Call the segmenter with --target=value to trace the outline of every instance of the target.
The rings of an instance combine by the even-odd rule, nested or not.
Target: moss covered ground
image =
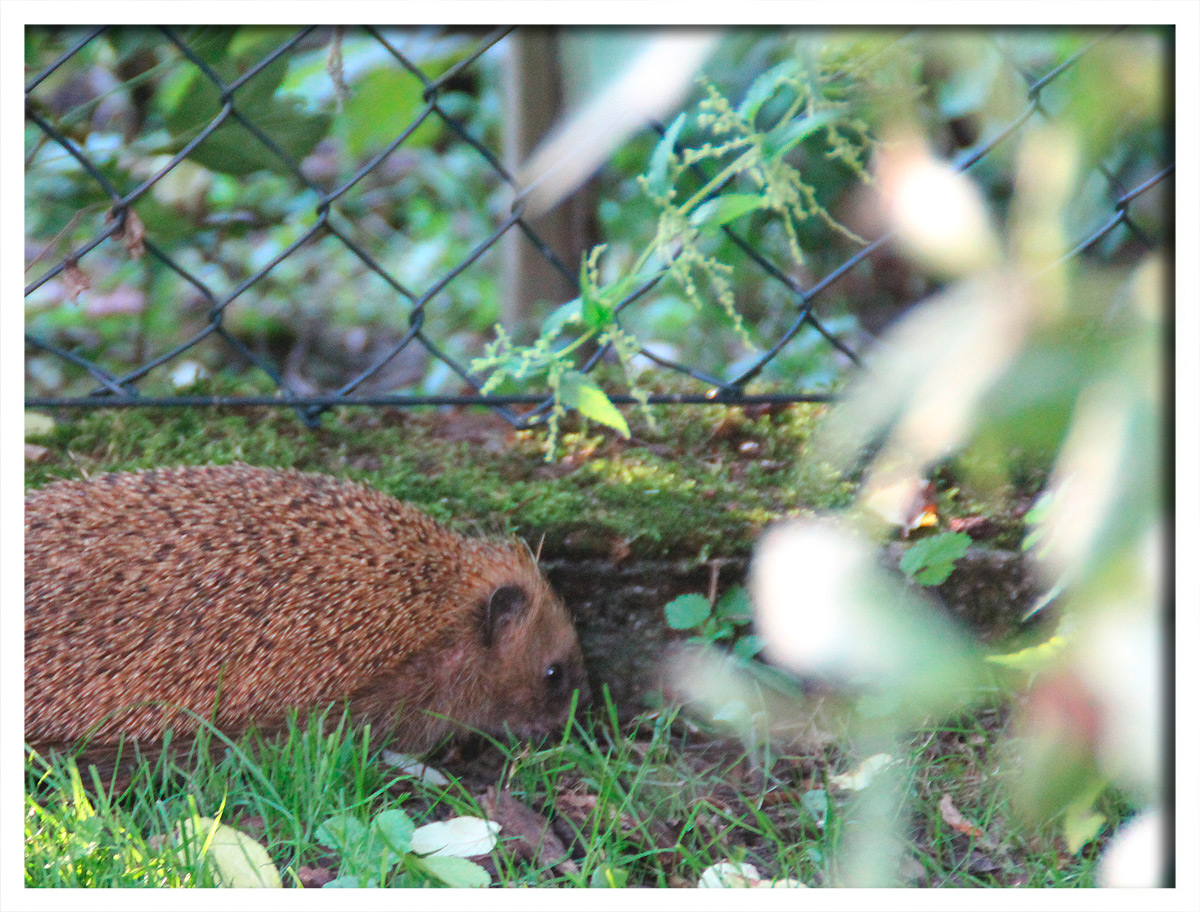
[[[368,483],[398,498],[418,504],[440,520],[467,532],[522,535],[549,557],[596,555],[698,559],[747,554],[763,526],[777,518],[848,503],[852,486],[831,470],[799,460],[823,406],[800,405],[761,411],[721,406],[681,406],[659,409],[655,429],[631,413],[632,437],[627,441],[604,429],[568,428],[554,462],[544,459],[544,434],[539,431],[514,432],[505,421],[485,409],[424,410],[347,408],[324,416],[321,427],[309,430],[290,409],[101,409],[58,414],[52,431],[26,439],[44,450],[26,466],[26,487],[37,487],[58,479],[161,466],[232,462],[324,472]]]

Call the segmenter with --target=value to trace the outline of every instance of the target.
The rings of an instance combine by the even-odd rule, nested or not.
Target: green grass
[[[179,821],[197,812],[241,829],[265,845],[286,886],[297,886],[314,871],[337,874],[340,858],[316,836],[321,823],[336,815],[349,815],[366,825],[381,811],[401,807],[418,824],[454,816],[490,816],[479,804],[489,785],[523,806],[543,831],[523,846],[520,826],[506,822],[496,851],[479,859],[498,885],[586,887],[614,878],[631,886],[694,886],[707,867],[719,861],[749,862],[767,879],[795,877],[811,887],[838,883],[847,839],[863,819],[860,798],[870,793],[824,792],[830,774],[852,768],[860,759],[836,750],[773,753],[768,770],[739,743],[717,737],[672,709],[648,714],[619,726],[611,703],[554,740],[537,744],[490,742],[472,757],[453,749],[435,764],[452,779],[450,786],[428,786],[383,762],[365,734],[342,723],[322,729],[319,715],[274,740],[246,739],[215,751],[198,748],[187,756],[140,762],[127,786],[116,791],[91,777],[60,757],[27,762],[26,886],[169,886],[209,884],[213,875],[201,858],[182,858],[163,841]],[[1048,833],[1028,833],[1013,822],[997,770],[996,730],[1003,708],[999,703],[953,723],[914,734],[907,759],[889,778],[908,801],[893,830],[899,849],[898,883],[908,885],[1003,886],[1091,886],[1094,873],[1095,847],[1072,856]],[[939,806],[945,794],[982,835],[958,833],[947,824]],[[434,885],[402,864],[383,881],[386,886]],[[571,860],[538,852],[536,844],[556,833]],[[830,795],[823,826],[812,813]],[[1119,820],[1123,809],[1110,802],[1110,824]]]

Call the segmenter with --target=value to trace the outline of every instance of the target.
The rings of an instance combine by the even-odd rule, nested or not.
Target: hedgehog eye
[[[565,682],[565,676],[563,668],[560,663],[554,663],[546,668],[544,675],[547,686],[552,690],[558,690],[562,688]]]

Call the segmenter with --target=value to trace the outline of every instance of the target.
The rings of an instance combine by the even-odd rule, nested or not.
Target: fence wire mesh
[[[101,28],[27,31],[26,140],[26,405],[32,408],[235,405],[292,407],[311,425],[334,406],[488,404],[518,428],[544,421],[554,401],[546,388],[481,394],[484,379],[470,369],[498,317],[500,246],[516,236],[578,290],[580,267],[527,219],[517,183],[501,152],[504,119],[498,60],[513,52],[514,30],[462,31],[359,29],[246,30]],[[771,305],[755,324],[757,342],[750,350],[666,336],[669,325],[688,338],[705,331],[700,320],[662,320],[638,353],[650,376],[650,403],[823,401],[839,377],[856,366],[874,336],[870,309],[890,295],[893,315],[928,291],[930,282],[899,267],[886,232],[859,243],[831,242],[801,270],[762,239],[780,230],[762,219],[747,229],[725,224],[722,256],[739,261],[738,311]],[[944,150],[957,167],[1011,177],[1013,140],[1034,121],[1053,122],[1072,115],[1053,94],[1100,45],[1124,40],[1119,30],[1092,34],[1065,53],[1060,41],[1026,54],[1000,38],[989,43],[989,66],[1019,81],[1023,104],[1003,123],[984,122],[981,136],[946,102],[941,130],[952,139]],[[1107,199],[1107,213],[1081,229],[1070,255],[1114,263],[1171,245],[1170,222],[1149,192],[1171,175],[1170,113],[1163,112],[1152,147],[1127,140],[1108,151],[1097,171],[1096,195]],[[619,321],[663,306],[661,273],[630,290],[616,309]],[[228,394],[194,386],[196,377],[239,370],[258,386]],[[664,128],[653,124],[631,150],[625,174],[638,174]],[[611,245],[629,198],[600,194]],[[578,369],[590,374],[612,354],[607,344],[588,352]],[[612,403],[631,403],[636,397],[609,386]],[[1105,104],[1076,90],[1067,101]],[[701,185],[715,175],[694,164]]]

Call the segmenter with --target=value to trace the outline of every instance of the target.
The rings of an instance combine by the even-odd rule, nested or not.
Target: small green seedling
[[[730,589],[713,604],[706,598],[698,594],[683,595],[669,602],[664,609],[668,626],[677,630],[696,630],[688,641],[712,646],[722,640],[731,641],[733,654],[745,660],[751,659],[763,649],[763,642],[759,637],[747,631],[752,619],[750,599],[744,588],[738,586]]]

